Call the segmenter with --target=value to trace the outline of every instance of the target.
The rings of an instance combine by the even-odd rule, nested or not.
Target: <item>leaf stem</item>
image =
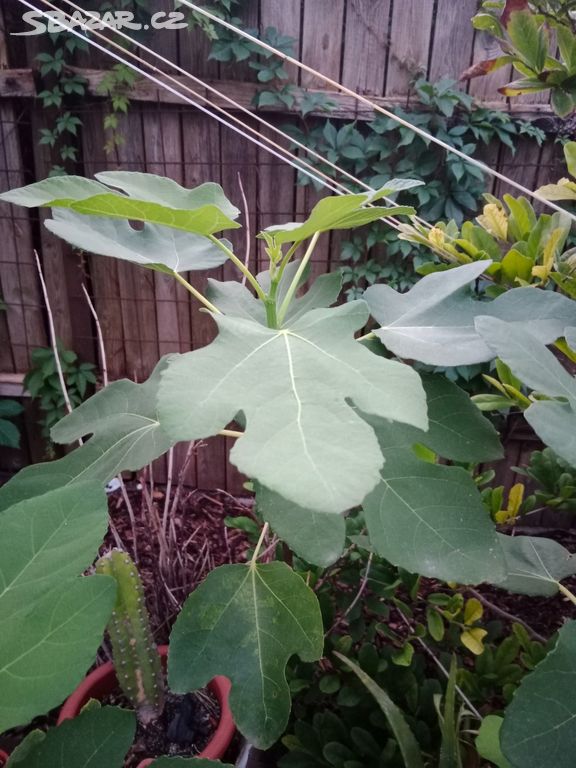
[[[259,298],[264,302],[266,298],[266,295],[255,277],[241,260],[221,241],[213,235],[209,235],[208,238],[211,242],[222,250],[241,272],[254,289]]]
[[[178,273],[174,272],[174,276],[177,281],[210,311],[216,314],[222,314],[220,310],[206,298],[195,288]]]
[[[218,434],[222,436],[233,438],[238,438],[243,437],[244,433],[239,431],[226,429],[221,429]]]
[[[283,301],[278,313],[278,324],[281,325],[298,287],[303,274],[310,259],[320,235],[320,232],[316,232],[311,239],[305,254],[301,262]]]
[[[360,342],[365,340],[374,339],[378,338],[374,332],[370,332],[360,337],[356,338],[356,341]]]
[[[574,604],[576,605],[576,595],[575,595],[567,588],[560,582],[557,582],[559,591],[566,597]]]
[[[261,548],[270,525],[266,522],[263,527],[260,536],[249,564],[252,569],[256,566],[256,562]]]

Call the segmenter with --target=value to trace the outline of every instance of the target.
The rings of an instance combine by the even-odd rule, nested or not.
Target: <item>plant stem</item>
[[[239,431],[232,430],[226,429],[222,429],[224,430],[220,430],[218,434],[222,436],[233,438],[238,438],[242,437],[244,433]]]
[[[251,568],[255,567],[259,553],[269,528],[269,524],[265,523],[263,527],[258,541],[251,559],[249,565]]]
[[[558,582],[558,587],[560,592],[566,597],[574,604],[576,605],[576,596],[567,588],[560,582]]]
[[[178,273],[173,272],[175,279],[201,303],[211,312],[217,314],[222,314],[220,310],[207,299],[196,289]]]
[[[239,258],[225,245],[213,235],[209,235],[208,238],[211,242],[222,250],[233,263],[234,263],[254,289],[259,298],[265,302],[266,296],[260,285],[254,276]]]
[[[368,333],[356,339],[356,341],[360,342],[366,340],[372,339],[372,338],[376,339],[377,337],[375,333],[371,332]]]
[[[311,257],[317,242],[321,233],[317,231],[311,239],[306,252],[301,262],[278,312],[278,324],[281,325],[292,300],[300,283],[302,276]]]
[[[545,644],[547,640],[544,636],[540,634],[529,625],[522,619],[501,608],[491,601],[484,597],[481,593],[474,589],[466,586],[465,590],[471,594],[488,609],[494,613],[513,622],[521,625],[537,640]]]

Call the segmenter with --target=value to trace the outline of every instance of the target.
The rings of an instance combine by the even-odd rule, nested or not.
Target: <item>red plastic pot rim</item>
[[[2,750],[0,750],[0,768],[2,768],[7,764],[9,756],[7,753]]]
[[[102,698],[116,687],[117,683],[115,671],[113,664],[109,662],[97,668],[86,677],[66,701],[60,711],[57,723],[59,725],[66,720],[72,719],[78,715],[89,699],[98,699]],[[199,758],[216,759],[222,758],[235,733],[235,727],[229,705],[229,695],[231,684],[227,677],[217,676],[208,685],[209,690],[214,694],[218,701],[221,710],[219,722],[211,739],[202,752],[195,756]],[[158,651],[164,663],[166,663],[168,652],[168,645],[158,646]],[[137,768],[145,768],[153,763],[153,759],[148,759],[141,762]]]

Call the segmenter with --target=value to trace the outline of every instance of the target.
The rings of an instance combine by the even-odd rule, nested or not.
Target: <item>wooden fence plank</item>
[[[302,60],[305,64],[334,79],[338,80],[341,75],[341,51],[345,0],[315,0],[312,4],[308,0],[304,6],[302,33]],[[301,81],[303,86],[310,87],[326,87],[324,81],[303,71]]]
[[[469,93],[477,99],[498,103],[504,108],[506,104],[506,97],[498,92],[498,88],[510,81],[512,70],[510,66],[506,66],[487,75],[471,79],[469,86]],[[490,35],[485,32],[475,32],[473,64],[488,59],[494,58],[501,55],[501,50]]]
[[[283,0],[263,0],[260,4],[260,27],[262,31],[269,27],[274,27],[283,35],[291,37],[295,40],[294,51],[297,58],[300,52],[301,28],[301,0],[291,0],[287,2]],[[300,75],[300,68],[288,63],[285,67],[291,82],[298,83]]]
[[[394,3],[391,23],[389,57],[385,92],[389,95],[409,93],[410,82],[415,76],[427,70],[434,4],[429,0],[423,4],[422,0],[403,0]]]
[[[207,181],[220,182],[220,126],[208,118],[192,110],[187,110],[182,115],[185,185],[190,188]],[[223,438],[212,438],[199,446],[195,456],[197,486],[206,489],[226,487],[226,446]],[[209,313],[199,311],[199,304],[194,299],[191,303],[192,345],[194,349],[203,347],[215,338],[217,328]],[[191,279],[194,286],[201,291],[205,290],[209,276],[218,279],[222,279],[222,269],[191,273]]]
[[[478,7],[478,0],[460,0],[456,3],[452,0],[439,0],[437,8],[428,79],[433,82],[444,76],[456,79],[471,65],[474,50],[474,31],[471,20]],[[455,29],[459,30],[456,35]]]
[[[384,87],[389,40],[388,34],[391,0],[348,0],[346,15],[342,76],[343,84],[359,93],[382,95]]]
[[[90,256],[90,270],[93,299],[103,333],[109,377],[113,380],[126,376],[126,366],[125,343],[121,312],[119,269],[119,262],[115,259],[98,256]],[[92,105],[91,119],[85,120],[82,133],[85,176],[90,177],[108,167],[113,168],[117,164],[114,158],[107,159],[104,152],[105,137],[103,127],[104,108],[100,105]]]

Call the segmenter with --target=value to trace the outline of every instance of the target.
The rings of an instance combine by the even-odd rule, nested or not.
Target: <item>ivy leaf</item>
[[[374,193],[352,194],[325,197],[316,204],[307,220],[303,223],[295,222],[282,225],[276,225],[266,228],[265,232],[272,234],[277,244],[294,243],[302,242],[318,232],[354,228],[376,221],[383,217],[393,215],[413,215],[414,209],[408,206],[380,207],[365,207],[384,197],[398,191],[421,185],[424,182],[413,180],[391,180],[386,186]]]
[[[27,186],[0,194],[0,200],[29,207],[67,208],[81,214],[133,220],[171,227],[202,235],[209,235],[222,230],[240,227],[230,216],[236,217],[240,212],[227,201],[219,185],[209,183],[190,190],[182,187],[172,180],[157,175],[117,171],[97,174],[98,182],[75,176],[64,176],[52,177]],[[100,181],[125,191],[126,195],[109,188]]]
[[[427,429],[425,398],[419,376],[409,367],[374,355],[353,339],[354,331],[364,326],[368,315],[365,303],[359,300],[331,309],[315,309],[281,330],[266,328],[250,320],[219,315],[214,318],[220,328],[218,338],[207,347],[173,359],[162,378],[159,396],[159,413],[162,424],[174,441],[198,439],[214,435],[242,411],[247,429],[233,447],[230,458],[240,471],[293,503],[318,512],[339,513],[361,502],[378,481],[378,472],[384,460],[372,430],[347,402],[350,398],[360,410]],[[190,383],[194,381],[194,397],[190,398]]]
[[[169,685],[172,691],[184,693],[202,686],[218,673],[228,676],[232,682],[230,705],[238,728],[249,741],[261,749],[271,746],[282,733],[287,725],[291,699],[285,675],[286,664],[292,655],[298,654],[303,661],[313,662],[321,656],[323,647],[323,626],[317,597],[305,582],[284,563],[275,562],[265,565],[229,565],[216,568],[187,600],[176,622],[170,639],[169,672]],[[230,638],[234,638],[234,653],[230,652]]]
[[[337,561],[342,554],[345,544],[346,530],[345,521],[342,516],[318,512],[300,507],[258,484],[256,488],[256,505],[264,520],[270,524],[273,530],[296,554],[307,562],[322,567],[327,567]]]
[[[570,621],[560,629],[556,646],[536,668],[523,679],[506,711],[501,732],[501,744],[503,753],[513,766],[525,768],[541,768],[549,765],[555,768],[572,768],[576,746],[576,705],[573,682],[576,671],[576,621]]]
[[[406,359],[415,359],[431,365],[450,366],[467,365],[487,361],[494,357],[493,351],[474,327],[475,317],[490,316],[508,321],[508,325],[526,328],[544,343],[549,343],[561,336],[565,327],[576,323],[576,307],[571,300],[554,292],[528,288],[519,288],[508,291],[493,301],[476,301],[469,296],[468,285],[482,274],[490,265],[492,261],[479,261],[442,272],[430,274],[423,278],[407,293],[401,294],[384,284],[370,286],[363,295],[374,318],[382,325],[375,332],[384,345],[395,354]]]
[[[145,223],[141,230],[134,229],[128,221],[111,219],[103,217],[82,215],[66,210],[53,209],[54,218],[44,221],[47,229],[75,247],[95,254],[113,257],[170,274],[194,270],[206,270],[221,266],[227,259],[226,254],[209,240],[201,236],[168,227]],[[224,239],[223,244],[230,248],[230,243]]]
[[[10,765],[18,768],[80,768],[122,768],[125,756],[133,742],[136,729],[136,719],[133,712],[117,707],[88,706],[77,718],[66,721],[56,728],[51,728],[45,733],[34,731],[16,751],[10,761]]]
[[[92,665],[114,605],[116,587],[113,579],[102,575],[61,580],[59,585],[8,617],[2,616],[2,630],[0,634],[0,687],[2,691],[0,702],[0,727],[2,731],[23,724],[57,706],[82,680],[88,668]]]
[[[528,407],[524,413],[525,417],[545,444],[549,446],[570,464],[576,467],[576,444],[573,438],[576,428],[576,381],[562,366],[556,357],[545,347],[543,342],[516,324],[505,323],[494,318],[482,317],[476,321],[476,328],[493,352],[509,366],[515,375],[531,388],[552,398],[561,396],[566,402],[554,400],[538,400]]]
[[[497,534],[504,554],[507,573],[505,580],[497,582],[489,580],[499,587],[511,592],[536,596],[554,596],[558,591],[558,584],[564,579],[576,573],[576,557],[554,540],[539,537],[521,536],[512,536]]]
[[[114,382],[80,405],[53,428],[52,436],[55,441],[65,443],[92,434],[91,439],[59,460],[31,466],[22,470],[10,481],[0,489],[0,511],[20,501],[45,493],[51,489],[79,482],[88,478],[103,485],[121,471],[139,469],[167,451],[173,443],[161,426],[156,411],[156,399],[161,373],[170,358],[165,356],[158,364],[146,383],[139,384],[126,380]]]

